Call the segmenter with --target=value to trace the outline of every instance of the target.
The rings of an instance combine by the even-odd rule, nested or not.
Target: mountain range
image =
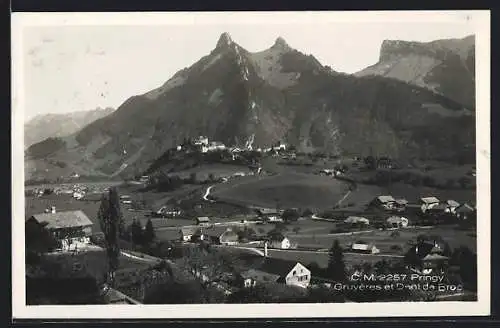
[[[377,75],[396,79],[429,89],[456,101],[470,108],[475,107],[475,39],[474,34],[461,39],[452,39],[438,40],[425,43],[394,40],[386,40],[382,43],[379,62],[354,74],[358,76]]]
[[[133,96],[124,102],[116,111],[89,124],[80,130],[65,137],[48,139],[26,150],[26,179],[49,174],[62,175],[72,171],[87,175],[103,175],[112,176],[134,174],[147,170],[154,160],[186,138],[201,135],[232,145],[242,146],[250,139],[255,147],[267,147],[279,141],[295,145],[300,151],[324,151],[337,154],[371,155],[404,158],[421,158],[454,161],[458,159],[474,161],[475,139],[474,106],[453,96],[448,96],[444,82],[437,87],[433,83],[420,84],[413,78],[398,78],[377,68],[389,61],[402,72],[405,68],[395,60],[405,61],[412,48],[418,53],[425,45],[417,47],[390,47],[391,42],[384,42],[379,63],[358,74],[350,75],[337,72],[319,62],[313,55],[303,53],[290,47],[280,36],[270,48],[259,52],[249,52],[231,39],[229,34],[223,33],[210,53],[189,67],[179,71],[158,88],[144,94]],[[468,84],[463,82],[464,94],[471,91]],[[449,80],[446,70],[442,70],[442,79]]]
[[[45,114],[36,116],[24,124],[24,140],[25,148],[51,137],[63,137],[74,133],[96,120],[112,113],[115,110],[112,108],[97,108],[97,109],[86,111],[80,111],[61,114]]]

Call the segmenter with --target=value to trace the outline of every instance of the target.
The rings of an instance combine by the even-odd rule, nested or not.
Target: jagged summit
[[[290,50],[291,48],[284,39],[281,36],[276,39],[274,44],[273,44],[272,48],[279,48],[285,50]]]
[[[232,44],[233,42],[229,33],[225,32],[220,36],[216,46],[218,48],[228,46]]]

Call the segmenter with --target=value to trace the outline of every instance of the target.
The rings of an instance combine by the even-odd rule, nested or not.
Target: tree
[[[119,196],[116,188],[110,188],[107,197],[103,195],[99,209],[97,214],[104,236],[108,262],[108,276],[112,286],[114,283],[114,274],[118,267],[119,263],[120,248],[119,241],[120,229],[122,226],[122,215],[119,200]]]
[[[329,260],[327,270],[327,275],[332,279],[338,281],[345,281],[347,274],[343,254],[343,250],[340,245],[338,240],[335,240],[329,252]]]
[[[376,168],[376,160],[372,155],[365,157],[364,161],[368,169],[373,170]]]
[[[297,221],[297,220],[300,216],[300,215],[297,210],[293,209],[287,209],[283,212],[282,217],[282,219],[286,222]]]
[[[153,242],[154,241],[156,237],[153,225],[151,219],[147,219],[149,220],[147,221],[143,235],[143,240],[144,244],[149,244]]]
[[[135,219],[132,221],[131,228],[131,238],[133,243],[137,245],[142,245],[144,240],[143,235],[142,227],[140,223],[140,222]]]
[[[197,176],[195,172],[192,172],[190,175],[189,180],[191,184],[195,184],[197,181]]]
[[[214,286],[226,283],[230,279],[234,278],[237,273],[235,269],[238,259],[236,256],[228,253],[221,253],[209,248],[199,247],[194,248],[190,248],[187,254],[178,262],[179,268],[193,277],[198,282],[202,289],[202,298],[204,299],[204,303],[211,303],[211,298],[214,296],[212,292]]]
[[[208,176],[208,180],[211,182],[213,182],[217,179],[215,179],[215,175],[212,173],[211,172]]]

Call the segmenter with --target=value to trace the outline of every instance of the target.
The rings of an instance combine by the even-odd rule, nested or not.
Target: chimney
[[[51,208],[51,213],[56,213],[56,208],[57,207],[53,206]]]
[[[268,243],[267,240],[264,244],[264,257],[268,257]]]

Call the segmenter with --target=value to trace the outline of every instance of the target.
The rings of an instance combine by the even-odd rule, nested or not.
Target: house
[[[466,203],[465,203],[463,204],[462,204],[455,209],[454,213],[458,218],[463,220],[468,219],[473,217],[476,211],[473,207]]]
[[[144,175],[140,177],[139,181],[144,184],[148,184],[150,180],[149,176],[145,175]]]
[[[219,226],[213,226],[215,227],[205,229],[204,234],[207,239],[216,244],[225,245],[236,245],[239,241],[239,237],[237,233],[233,229],[229,227]]]
[[[392,196],[388,195],[383,195],[375,198],[370,204],[372,206],[380,208],[387,210],[389,210],[393,209],[396,202],[396,201]]]
[[[459,203],[454,200],[447,200],[446,203],[447,207],[446,212],[451,213],[455,213],[456,208],[460,206],[460,203]]]
[[[92,221],[81,211],[72,211],[56,212],[55,207],[52,207],[52,212],[50,213],[35,214],[26,220],[26,225],[44,225],[47,230],[52,234],[55,239],[61,242],[62,248],[64,250],[69,250],[78,248],[78,244],[83,245],[90,243],[90,237],[92,234]]]
[[[344,221],[344,223],[353,225],[354,224],[358,224],[369,225],[369,221],[367,218],[354,216],[348,216]]]
[[[441,273],[448,264],[449,257],[445,256],[443,251],[443,247],[436,242],[421,242],[409,249],[404,258],[405,262],[411,270],[422,274]]]
[[[210,219],[207,217],[199,217],[195,219],[197,220],[196,221],[197,225],[208,225],[210,223]]]
[[[184,242],[188,242],[198,240],[204,240],[204,235],[202,231],[197,227],[193,226],[182,226],[180,230],[180,240]]]
[[[257,284],[268,283],[282,283],[291,286],[296,286],[306,288],[309,286],[311,278],[311,271],[299,262],[285,260],[274,258],[265,257],[260,261],[254,267],[242,272],[241,276],[243,279],[243,287],[252,287]]]
[[[420,203],[419,204],[421,207],[421,211],[424,212],[429,209],[439,204],[440,202],[440,200],[435,197],[431,196],[432,197],[424,197],[420,199]]]
[[[408,219],[403,217],[395,216],[391,216],[386,220],[388,227],[395,228],[403,228],[408,226]]]
[[[199,136],[193,140],[193,144],[197,146],[203,146],[201,145],[208,146],[209,141],[208,137],[203,136]]]
[[[205,146],[207,151],[211,151],[222,150],[226,149],[226,146],[221,142],[215,141],[211,141],[208,146]]]
[[[399,211],[405,211],[408,205],[408,201],[406,199],[400,198],[402,199],[395,199],[394,208]]]
[[[357,253],[372,254],[376,254],[380,252],[380,250],[374,245],[370,243],[360,242],[356,242],[351,245],[350,250],[352,252]]]
[[[264,208],[260,208],[255,210],[259,218],[267,220],[274,222],[283,221],[280,217],[282,212],[276,209]]]
[[[285,249],[289,249],[291,246],[290,240],[287,237],[280,233],[273,233],[269,235],[269,246],[272,248]]]
[[[175,209],[167,206],[163,206],[157,210],[153,211],[153,213],[152,213],[154,217],[164,217],[162,218],[169,217],[175,217],[180,215],[181,214],[181,210]]]
[[[391,169],[393,168],[393,164],[390,158],[384,157],[380,157],[377,161],[377,168],[382,169]]]

